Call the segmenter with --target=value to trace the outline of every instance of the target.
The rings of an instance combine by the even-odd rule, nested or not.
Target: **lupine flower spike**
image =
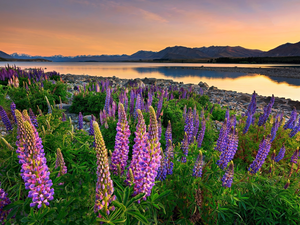
[[[186,157],[188,154],[188,149],[189,145],[188,141],[188,137],[187,133],[185,133],[184,138],[183,142],[182,140],[181,148],[183,152],[184,155],[181,160],[182,163],[186,163]]]
[[[166,150],[168,150],[169,144],[170,143],[169,140],[171,141],[171,146],[172,144],[172,129],[170,120],[169,119],[168,124],[165,135],[166,145]]]
[[[1,188],[0,189],[0,224],[4,225],[5,223],[6,218],[8,214],[9,214],[12,209],[8,210],[3,210],[4,207],[10,204],[11,204],[11,202],[9,198],[7,196],[9,195]],[[0,181],[0,185],[1,187],[1,182]]]
[[[14,118],[15,123],[17,123],[17,120],[15,114],[16,106],[14,102],[12,102],[10,107],[11,109],[12,114]]]
[[[193,176],[198,177],[202,177],[203,160],[203,155],[201,150],[199,150],[199,154],[194,166],[193,171]]]
[[[83,117],[81,112],[79,112],[78,121],[78,128],[79,130],[83,129]]]
[[[58,174],[58,177],[67,173],[67,167],[65,165],[64,159],[60,149],[58,147],[57,152],[57,156],[56,161],[55,168],[58,168],[59,166],[60,170]],[[62,185],[65,183],[61,183],[58,185]]]
[[[118,168],[117,166],[119,165],[121,170],[121,174],[123,174],[125,168],[127,163],[128,158],[129,144],[129,140],[130,132],[125,110],[123,104],[119,103],[119,119],[117,125],[117,132],[115,140],[115,148],[111,159],[112,163],[112,169],[114,173],[114,174],[118,174]]]
[[[170,175],[173,173],[173,164],[172,160],[174,159],[174,149],[171,141],[169,138],[168,142],[169,142],[168,146],[168,150],[167,148],[165,155],[167,156],[165,156],[166,160],[166,167],[167,173],[165,174]]]
[[[227,170],[225,173],[225,174],[221,180],[222,182],[222,186],[228,188],[230,188],[232,184],[233,180],[234,170],[234,165],[233,161],[231,161]]]
[[[201,129],[198,135],[197,140],[197,147],[200,148],[201,148],[203,140],[205,134],[206,126],[206,121],[204,115],[201,122]]]
[[[97,159],[97,175],[96,192],[96,196],[94,210],[96,214],[100,210],[101,210],[108,215],[111,213],[109,212],[115,210],[114,206],[109,206],[110,203],[116,199],[116,198],[113,194],[114,190],[113,185],[113,183],[110,176],[108,160],[108,154],[98,123],[95,121],[93,121],[94,130],[95,146],[96,153]],[[101,217],[100,212],[97,217]]]
[[[6,129],[8,132],[12,130],[13,129],[10,121],[6,113],[6,112],[2,106],[0,106],[0,115],[3,123],[6,127]]]
[[[52,114],[52,109],[49,101],[46,95],[45,98],[47,103],[48,109],[48,114]]]
[[[134,192],[134,195],[136,195],[143,192],[143,183],[145,178],[146,170],[144,169],[143,162],[143,158],[148,157],[147,142],[148,138],[148,134],[146,131],[146,127],[144,119],[141,111],[139,109],[137,110],[138,116],[138,123],[137,123],[132,154],[132,159],[130,164],[129,169],[131,169],[133,173]],[[131,177],[130,179],[130,174],[127,173],[127,177],[126,182],[130,184]]]
[[[283,144],[278,154],[275,158],[275,162],[279,162],[282,158],[283,159],[285,152],[286,151],[285,148],[284,144]]]

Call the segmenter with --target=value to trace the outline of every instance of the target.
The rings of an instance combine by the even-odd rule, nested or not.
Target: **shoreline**
[[[210,100],[213,104],[220,103],[221,107],[226,106],[231,110],[235,110],[237,114],[245,113],[250,102],[252,94],[240,92],[229,90],[223,90],[213,86],[210,86],[206,83],[201,81],[197,84],[188,84],[181,82],[174,81],[171,79],[141,78],[131,79],[121,79],[115,76],[111,77],[94,76],[84,75],[61,74],[62,80],[66,82],[70,85],[70,93],[74,92],[75,86],[79,86],[83,87],[84,84],[88,84],[90,82],[95,82],[103,80],[109,80],[112,87],[125,87],[129,85],[140,86],[144,86],[157,85],[160,87],[168,88],[171,85],[180,88],[182,87],[186,89],[192,87],[195,92],[198,93],[200,92],[200,88],[203,90],[204,94],[209,96]],[[289,117],[291,112],[295,107],[298,112],[300,112],[300,101],[293,100],[288,98],[280,98],[275,96],[275,101],[274,105],[272,109],[272,114],[283,112],[285,117]],[[263,107],[269,103],[271,96],[267,96],[257,95],[257,112],[262,113],[263,111]]]

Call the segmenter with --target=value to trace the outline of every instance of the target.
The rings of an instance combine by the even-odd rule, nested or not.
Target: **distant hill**
[[[21,59],[25,60],[32,59],[44,59],[56,62],[111,62],[134,61],[157,61],[196,60],[200,59],[205,60],[210,60],[213,58],[236,58],[259,57],[277,57],[296,56],[300,56],[300,42],[294,44],[288,43],[277,47],[269,51],[265,52],[260,50],[254,49],[250,49],[244,48],[240,46],[217,46],[203,47],[191,48],[182,46],[178,46],[168,47],[157,52],[151,51],[146,51],[142,50],[130,55],[122,54],[124,55],[79,55],[74,57],[70,56],[55,55],[53,56],[30,56],[30,55],[14,53],[10,55],[0,51],[0,57],[5,58],[9,57],[17,59]]]
[[[300,42],[292,44],[291,43],[287,43],[279,46],[263,54],[262,56],[267,57],[276,57],[293,56],[300,56]]]
[[[13,57],[6,53],[2,51],[0,51],[0,57],[6,59],[12,59]]]
[[[248,49],[238,46],[234,47],[228,46],[209,46],[211,47],[206,47],[196,48],[199,50],[204,53],[210,57],[216,58],[221,57],[254,57],[259,56],[264,53],[263,51],[259,50]]]

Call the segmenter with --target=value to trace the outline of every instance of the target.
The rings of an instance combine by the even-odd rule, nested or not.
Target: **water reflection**
[[[88,75],[108,77],[117,76],[115,77],[131,79],[149,77],[147,78],[170,79],[179,82],[198,84],[200,81],[207,82],[209,86],[215,86],[221,89],[239,91],[237,92],[251,93],[255,90],[259,95],[269,96],[273,95],[280,97],[290,98],[294,100],[300,100],[300,79],[276,77],[270,77],[258,74],[250,74],[238,72],[231,72],[209,71],[202,70],[191,68],[189,67],[201,67],[202,64],[188,64],[184,63],[180,64],[156,63],[109,63],[101,62],[97,63],[85,62],[76,63],[64,62],[14,62],[11,64],[15,64],[23,69],[28,68],[48,68],[44,71],[52,71],[54,70],[62,74]],[[233,67],[237,65],[231,64],[203,64],[205,66]],[[241,65],[241,64],[236,66],[267,67],[269,67],[273,65]],[[0,62],[0,67],[6,65],[8,62]]]

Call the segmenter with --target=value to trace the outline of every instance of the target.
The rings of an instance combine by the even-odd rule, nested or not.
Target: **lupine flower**
[[[230,116],[229,109],[227,108],[225,115],[225,118],[228,122],[230,118]]]
[[[94,115],[91,115],[90,125],[89,134],[90,136],[94,136],[94,130],[93,125],[93,121],[95,121],[95,119]]]
[[[275,139],[277,131],[279,127],[280,122],[278,117],[276,115],[275,122],[273,124],[271,131],[271,142]]]
[[[199,154],[195,163],[193,170],[193,176],[198,177],[202,177],[203,160],[203,155],[201,150],[199,150]]]
[[[167,160],[165,156],[164,155],[163,151],[161,151],[162,156],[161,157],[161,162],[160,166],[158,170],[156,179],[162,181],[166,179],[167,171]]]
[[[183,111],[183,119],[186,120],[186,118],[187,108],[185,104]]]
[[[184,156],[181,158],[181,162],[184,163],[186,163],[186,157],[188,154],[188,150],[189,146],[188,137],[187,133],[185,133],[184,138],[181,144],[181,148],[183,152]]]
[[[159,141],[161,139],[162,129],[161,119],[159,116],[158,121],[158,135]]]
[[[293,154],[291,158],[291,162],[296,164],[299,156],[298,153],[299,155],[299,148],[297,148]]]
[[[17,123],[17,120],[15,114],[16,106],[14,102],[12,102],[10,107],[11,109],[12,114],[14,118],[15,123]]]
[[[283,127],[285,130],[288,129],[292,129],[293,127],[294,121],[296,120],[297,116],[297,112],[295,108],[294,108],[291,114],[290,118],[287,122]]]
[[[45,98],[47,103],[48,109],[48,114],[52,114],[52,109],[49,101],[46,95]]]
[[[233,161],[231,161],[227,170],[221,180],[222,182],[222,186],[228,188],[230,188],[232,184],[233,180],[234,170],[234,165]]]
[[[161,156],[161,152],[160,143],[158,139],[158,135],[157,120],[156,116],[155,111],[151,105],[149,108],[150,123],[149,126],[148,134],[149,132],[149,137],[147,145],[147,150],[146,155],[141,159],[144,161],[139,164],[143,167],[143,170],[145,170],[145,175],[141,189],[142,189],[141,193],[146,193],[146,195],[144,199],[151,194],[151,191],[155,183],[155,179],[157,175],[158,168],[160,167]]]
[[[8,214],[9,214],[12,209],[8,210],[3,210],[4,207],[10,204],[11,204],[11,202],[9,198],[8,199],[8,194],[1,188],[0,189],[0,224],[4,225],[5,223],[6,218]],[[0,185],[1,187],[1,182],[0,181]]]
[[[210,114],[212,114],[214,109],[215,105],[213,105],[210,111]]]
[[[168,124],[165,135],[166,145],[166,150],[168,149],[169,145],[170,142],[169,141],[170,139],[171,143],[172,146],[172,129],[170,120],[169,119]]]
[[[38,128],[38,122],[35,115],[32,110],[33,109],[29,108],[29,113],[31,121],[35,127],[36,128]]]
[[[96,197],[95,202],[94,211],[96,214],[99,210],[103,210],[107,215],[116,208],[113,207],[115,206],[109,206],[110,203],[116,199],[116,198],[113,194],[114,190],[112,181],[110,175],[107,150],[98,124],[96,121],[93,121],[94,130],[95,146],[96,153],[97,157],[97,174],[96,193]],[[100,212],[97,217],[101,217]]]
[[[201,97],[203,94],[203,90],[200,86],[199,93]]]
[[[11,131],[13,129],[10,121],[6,113],[6,112],[2,106],[0,106],[0,115],[3,123],[6,127],[7,132],[8,131]]]
[[[166,168],[167,172],[166,173],[167,175],[171,175],[173,172],[173,164],[172,160],[174,159],[174,149],[172,143],[172,142],[169,138],[168,143],[169,141],[168,145],[168,149],[167,147],[165,155],[166,163]]]
[[[263,164],[270,150],[271,144],[271,136],[269,135],[265,138],[264,136],[260,143],[258,152],[256,156],[256,159],[253,161],[248,170],[253,174],[258,172],[261,167]]]
[[[199,128],[199,123],[200,123],[199,119],[199,115],[197,111],[196,114],[194,118],[194,126],[193,137],[197,137],[198,132]]]
[[[109,109],[111,97],[111,92],[110,88],[107,88],[106,93],[105,105],[104,108],[106,112],[109,112]]]
[[[57,176],[58,177],[67,173],[67,167],[65,165],[64,159],[60,149],[58,148],[57,150],[57,154],[55,168],[57,169],[59,166],[60,170]],[[59,185],[63,185],[65,183],[61,182],[63,183],[59,183]]]
[[[227,139],[227,131],[228,133],[227,126],[227,119],[225,119],[222,126],[220,130],[219,137],[217,141],[217,146],[216,144],[215,150],[217,150],[221,152],[226,149]]]
[[[111,157],[112,165],[112,169],[114,173],[114,174],[118,174],[118,168],[117,166],[119,165],[121,170],[121,174],[123,174],[125,168],[127,163],[128,158],[129,144],[129,140],[130,132],[128,122],[126,116],[125,110],[123,104],[119,103],[119,117],[116,130],[117,130],[117,132],[115,142],[115,147]]]
[[[189,108],[188,113],[186,117],[184,131],[187,133],[188,137],[188,142],[189,144],[194,140],[193,135],[194,130],[193,121],[193,115],[192,110],[193,109]]]
[[[83,129],[83,117],[81,112],[79,112],[78,121],[78,128],[79,130]]]
[[[114,120],[115,120],[116,108],[116,104],[114,100],[112,103],[111,112],[113,119]]]
[[[290,184],[290,180],[288,179],[287,183],[285,184],[284,189],[287,189],[288,188]]]
[[[285,154],[285,150],[286,152],[285,148],[284,144],[283,144],[278,154],[275,158],[275,162],[279,162],[282,158],[283,160],[283,158]]]
[[[137,110],[138,116],[138,123],[137,123],[132,154],[132,159],[130,164],[129,169],[131,169],[133,174],[134,191],[134,195],[136,195],[143,192],[143,183],[145,179],[146,170],[144,168],[141,164],[143,163],[143,158],[148,156],[147,143],[148,138],[148,134],[146,131],[146,127],[143,115],[139,109]],[[130,175],[128,172],[126,182],[129,183],[130,179]]]
[[[141,111],[141,98],[140,94],[138,94],[136,100],[135,108],[134,115],[135,120],[138,116],[137,111],[139,108]]]
[[[134,111],[134,103],[135,95],[133,91],[134,90],[131,90],[130,95],[130,115],[133,115]]]
[[[62,114],[62,121],[65,122],[66,120],[66,116],[64,112]]]
[[[252,95],[251,101],[249,105],[248,106],[247,112],[249,112],[253,115],[252,116],[255,114],[256,108],[256,95],[255,90]]]
[[[268,119],[272,109],[273,105],[275,101],[275,98],[273,94],[272,96],[269,104],[264,107],[264,113],[259,117],[258,126],[261,126],[265,124]]]
[[[236,152],[238,148],[238,138],[237,131],[232,127],[228,135],[227,142],[227,146],[225,150],[223,151],[222,152],[220,156],[220,160],[217,161],[217,163],[220,167],[221,169],[225,169],[230,161],[233,159]]]
[[[163,93],[161,93],[160,97],[158,102],[157,109],[156,117],[159,118],[162,108],[163,102]]]
[[[197,147],[200,148],[201,148],[203,140],[205,134],[206,126],[206,121],[204,115],[201,122],[201,129],[198,135],[197,140]]]
[[[24,121],[25,137],[25,151],[24,163],[22,164],[21,175],[25,183],[25,189],[30,189],[28,197],[32,198],[32,202],[29,206],[34,207],[37,205],[39,209],[44,205],[49,206],[49,201],[53,200],[54,190],[51,186],[52,186],[52,182],[49,177],[50,173],[46,164],[46,160],[42,143],[41,139],[33,125],[28,121]],[[28,116],[27,119],[31,119]]]
[[[252,115],[250,111],[248,111],[248,113],[245,128],[244,126],[243,134],[246,134],[247,133],[252,122]]]

